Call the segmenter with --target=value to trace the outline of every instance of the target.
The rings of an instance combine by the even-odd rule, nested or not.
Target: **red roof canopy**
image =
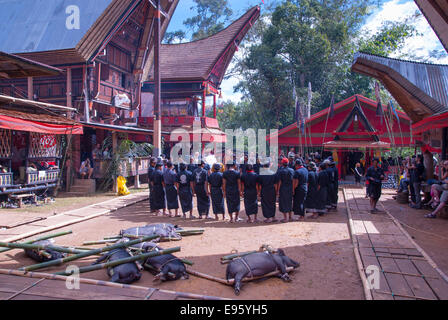
[[[311,116],[305,123],[306,135],[302,135],[301,131],[297,126],[296,122],[278,131],[277,135],[274,134],[266,136],[268,141],[277,136],[279,146],[309,146],[318,147],[329,141],[333,141],[337,134],[343,141],[357,141],[361,148],[362,141],[372,143],[372,136],[376,135],[380,141],[396,146],[409,146],[413,140],[411,133],[411,125],[410,118],[403,112],[397,111],[400,122],[398,123],[397,118],[393,115],[392,128],[392,142],[386,122],[376,115],[377,102],[360,95],[355,95],[334,105],[335,111],[335,116],[327,121],[330,109],[329,107]],[[343,124],[351,114],[355,105],[356,99],[358,99],[363,113],[368,120],[370,128],[365,128],[365,124],[359,120],[356,128],[353,120],[341,134],[341,128]],[[387,106],[383,105],[383,112],[387,114]]]

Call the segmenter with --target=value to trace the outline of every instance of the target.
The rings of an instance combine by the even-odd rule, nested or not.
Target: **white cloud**
[[[436,50],[444,50],[444,49],[435,33],[423,15],[419,18],[414,20],[412,24],[416,27],[417,31],[422,35],[413,37],[407,40],[402,50],[396,53],[393,57],[398,57],[404,54],[412,54],[417,57],[428,58],[431,51]],[[384,3],[379,10],[370,17],[363,28],[364,32],[373,33],[380,28],[382,23],[386,21],[402,21],[416,12],[418,8],[414,1],[410,0],[406,1],[400,0],[391,0]],[[435,63],[448,64],[448,56],[446,55],[439,59],[431,59],[428,61]]]

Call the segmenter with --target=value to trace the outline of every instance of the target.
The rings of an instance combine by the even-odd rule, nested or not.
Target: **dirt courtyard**
[[[220,257],[234,250],[243,251],[256,250],[263,244],[268,244],[276,248],[283,248],[286,254],[301,264],[300,268],[291,274],[293,281],[288,284],[277,278],[272,278],[244,284],[240,296],[235,296],[231,287],[192,276],[187,280],[180,280],[172,282],[153,282],[154,277],[148,271],[144,271],[141,279],[134,285],[156,287],[163,289],[242,299],[363,299],[363,289],[353,253],[353,248],[348,229],[346,210],[340,193],[339,212],[329,214],[316,220],[310,219],[300,222],[267,224],[263,223],[251,224],[244,222],[231,224],[223,221],[205,220],[184,220],[180,218],[157,217],[149,214],[149,207],[147,201],[116,211],[116,212],[58,230],[73,230],[73,234],[55,239],[57,245],[82,246],[84,241],[99,240],[106,236],[116,235],[121,229],[153,223],[163,222],[176,224],[185,228],[205,228],[203,235],[184,237],[181,241],[163,242],[159,245],[164,248],[181,246],[181,252],[175,254],[179,257],[187,258],[195,263],[192,269],[218,277],[225,278],[226,265],[220,264]],[[14,269],[34,263],[20,250],[13,250],[0,255],[0,267]],[[83,277],[104,280],[109,280],[105,269],[83,274]],[[79,266],[90,264],[94,258],[76,262]],[[44,272],[51,273],[63,268],[55,267],[40,270]],[[277,211],[277,219],[282,215]],[[245,218],[244,210],[240,217]],[[258,219],[262,218],[260,209]]]

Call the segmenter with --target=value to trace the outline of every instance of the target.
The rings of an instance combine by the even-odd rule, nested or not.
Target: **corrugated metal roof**
[[[19,53],[58,50],[74,48],[113,0],[0,0],[0,50],[9,53]],[[66,21],[69,16],[66,12],[66,8],[72,5],[76,5],[80,10],[80,29],[69,30],[66,26]]]
[[[360,52],[355,55],[353,66],[360,61],[363,63],[370,62],[378,69],[383,72],[387,73],[403,86],[407,91],[420,99],[430,109],[435,113],[448,110],[448,65],[442,65],[416,62],[384,57]],[[390,71],[398,73],[399,77],[395,77]]]

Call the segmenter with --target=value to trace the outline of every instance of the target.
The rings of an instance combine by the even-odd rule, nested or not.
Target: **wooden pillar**
[[[67,76],[66,91],[67,107],[69,107],[71,108],[73,104],[72,101],[72,70],[69,66],[69,68],[67,68]]]
[[[155,0],[156,5],[157,7],[155,11],[154,22],[154,87],[155,85],[154,94],[154,130],[153,143],[154,147],[153,152],[153,156],[158,157],[161,153],[161,126],[162,128],[161,119],[161,89],[160,66],[160,19],[161,15],[160,6],[160,0]]]
[[[215,119],[217,118],[216,103],[216,95],[213,95],[213,115]]]
[[[446,127],[442,129],[442,160],[447,160],[448,158],[447,152],[448,136],[448,127]]]
[[[206,101],[206,91],[204,88],[203,92],[202,101],[202,117],[205,117]]]
[[[423,163],[425,168],[426,178],[427,180],[435,178],[434,177],[434,167],[433,154],[428,151],[427,151],[423,153]]]
[[[33,80],[33,77],[29,77],[27,78],[28,82],[27,87],[28,91],[28,93],[27,95],[29,100],[35,100],[33,99],[34,97]]]
[[[116,154],[118,145],[118,133],[115,131],[113,131],[112,134],[112,154],[113,156]],[[117,180],[117,176],[114,176],[113,179],[113,192],[118,192]]]
[[[138,189],[139,188],[140,188],[139,171],[139,169],[141,161],[140,159],[134,159],[135,162],[136,160],[135,168],[136,166],[136,175],[134,179],[134,188]]]

